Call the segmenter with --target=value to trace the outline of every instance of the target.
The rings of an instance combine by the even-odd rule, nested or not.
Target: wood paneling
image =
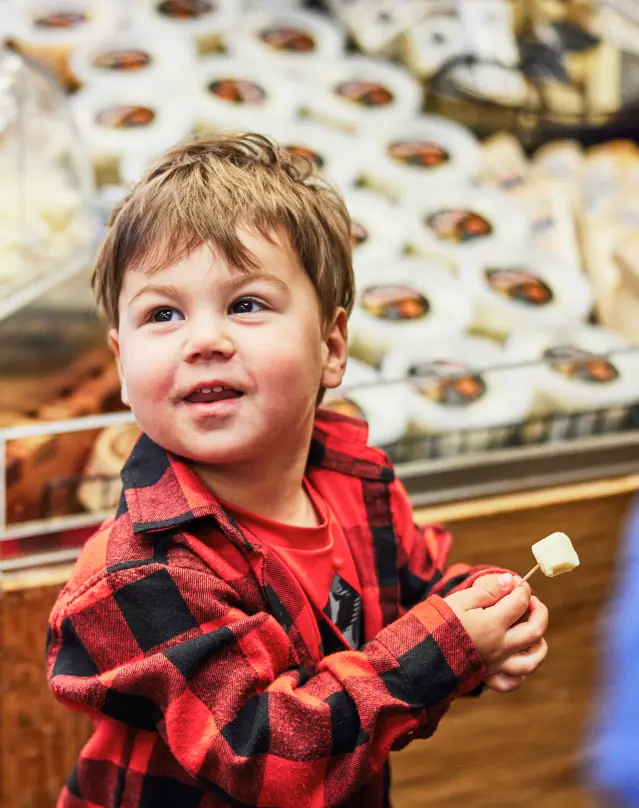
[[[580,569],[552,581],[536,573],[531,583],[550,609],[549,658],[542,670],[517,693],[505,697],[490,693],[456,703],[435,736],[427,742],[417,742],[393,756],[394,808],[533,808],[594,808],[594,802],[580,789],[577,767],[591,705],[597,655],[596,627],[601,606],[610,589],[618,532],[630,495],[610,492],[608,496],[571,500],[551,498],[505,512],[499,507],[476,509],[447,510],[447,520],[456,537],[453,559],[497,563],[524,573],[534,565],[529,545],[551,532],[560,529],[572,536],[582,561]],[[47,617],[65,574],[10,580],[2,600],[0,673],[2,686],[1,805],[5,808],[52,808],[60,788],[74,764],[79,749],[91,730],[89,721],[56,703],[48,692],[44,676],[43,649]]]

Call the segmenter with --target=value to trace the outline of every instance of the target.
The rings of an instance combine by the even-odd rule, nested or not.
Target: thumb
[[[498,602],[506,595],[510,593],[514,584],[514,576],[508,572],[501,575],[494,575],[484,576],[475,581],[473,586],[466,590],[467,598],[467,608],[486,608],[492,606]]]

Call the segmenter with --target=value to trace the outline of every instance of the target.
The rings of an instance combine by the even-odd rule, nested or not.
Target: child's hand
[[[508,659],[508,670],[525,670],[520,658],[522,652],[537,646],[542,641],[547,622],[546,608],[530,610],[529,620],[517,623],[529,610],[531,602],[531,590],[527,583],[517,586],[512,575],[500,575],[485,576],[477,580],[471,588],[452,594],[444,599],[455,613],[478,650],[486,668],[486,676],[511,676],[503,667]],[[536,653],[532,658],[533,670],[541,664]]]

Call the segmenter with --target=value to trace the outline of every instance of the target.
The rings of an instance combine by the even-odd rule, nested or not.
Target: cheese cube
[[[546,576],[551,577],[570,571],[580,564],[579,559],[570,539],[565,533],[556,532],[532,545],[532,551],[542,571]]]

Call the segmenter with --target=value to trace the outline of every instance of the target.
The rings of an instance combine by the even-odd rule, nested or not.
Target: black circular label
[[[367,241],[369,237],[369,234],[365,227],[359,222],[351,219],[351,245],[353,249],[359,246]]]
[[[548,284],[536,275],[528,271],[516,268],[500,269],[489,269],[485,269],[485,277],[491,289],[501,296],[533,306],[542,306],[550,304],[554,299],[554,293]]]
[[[325,166],[325,161],[322,155],[308,147],[299,145],[289,144],[284,147],[286,152],[293,157],[298,157],[306,159],[313,164],[316,168],[321,169]]]
[[[34,27],[42,29],[51,29],[60,30],[76,28],[84,24],[88,21],[88,16],[82,12],[68,11],[60,11],[48,14],[38,17],[33,20]]]
[[[98,69],[129,72],[134,72],[148,67],[152,61],[151,56],[145,51],[133,49],[113,49],[97,53],[92,60],[92,65]]]
[[[215,4],[206,0],[163,0],[163,2],[158,3],[156,7],[159,13],[172,19],[187,20],[197,19],[206,15],[215,10]]]
[[[347,398],[341,399],[333,399],[323,403],[322,407],[331,411],[357,419],[362,420],[366,420],[365,415],[361,408],[351,400]]]
[[[210,93],[226,101],[239,105],[243,105],[258,106],[263,104],[266,98],[266,93],[263,88],[252,82],[241,79],[226,78],[213,81],[207,86]]]
[[[544,359],[556,373],[568,379],[581,381],[589,384],[600,385],[611,383],[619,378],[620,374],[617,368],[605,357],[570,345],[560,345],[547,349],[543,355]]]
[[[424,396],[436,403],[448,407],[459,408],[467,406],[479,400],[485,395],[487,388],[481,376],[475,374],[463,363],[442,360],[414,365],[409,368],[408,375],[421,377],[415,382],[416,389]]]
[[[397,140],[389,144],[387,148],[388,155],[396,161],[420,168],[427,169],[433,169],[450,162],[451,157],[449,152],[439,145],[431,141],[409,140]]]
[[[105,109],[96,114],[96,122],[103,126],[115,129],[120,129],[139,128],[147,126],[153,123],[156,117],[154,111],[148,107],[125,105],[119,105]]]
[[[420,293],[409,286],[388,284],[370,287],[364,290],[361,297],[361,306],[367,312],[378,319],[396,321],[422,319],[430,312],[430,305],[427,299]]]
[[[387,88],[383,85],[378,83],[360,80],[351,80],[340,84],[335,88],[335,92],[342,97],[353,103],[361,106],[370,107],[385,106],[392,103],[394,99],[394,94]]]
[[[260,32],[260,39],[275,50],[302,53],[309,53],[314,51],[316,47],[315,39],[306,31],[292,27],[275,27],[265,29]]]
[[[475,212],[468,210],[442,209],[426,217],[425,224],[439,240],[454,243],[463,243],[481,239],[492,235],[493,229],[491,224],[486,218]]]

